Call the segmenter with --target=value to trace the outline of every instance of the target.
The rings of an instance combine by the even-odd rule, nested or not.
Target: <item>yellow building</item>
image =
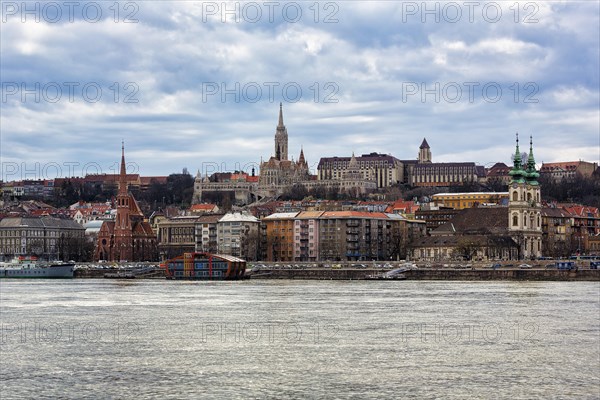
[[[508,197],[508,192],[473,192],[471,193],[440,193],[432,196],[432,202],[438,206],[453,208],[459,210],[475,206],[496,205],[507,204],[509,196]]]
[[[266,261],[292,261],[294,256],[293,252],[294,248],[294,220],[298,212],[289,212],[285,213],[274,213],[267,217],[263,218],[262,222],[266,227]]]

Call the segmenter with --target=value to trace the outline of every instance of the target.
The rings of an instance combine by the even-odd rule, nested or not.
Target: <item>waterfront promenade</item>
[[[438,266],[433,266],[426,264],[416,264],[416,268],[403,270],[402,274],[408,280],[463,280],[467,281],[510,280],[555,281],[600,281],[600,270],[590,269],[589,262],[577,262],[575,270],[560,270],[549,266],[555,262],[545,261],[538,264],[533,264],[531,268],[519,268],[520,263],[511,263],[507,262],[496,268],[491,268],[489,263],[477,263],[467,266],[449,264]],[[332,264],[306,263],[274,263],[256,262],[249,263],[246,272],[252,279],[300,279],[323,280],[364,280],[402,267],[403,263],[376,263],[370,262],[363,264],[336,263]],[[93,265],[87,265],[82,268],[77,268],[75,272],[75,278],[103,278],[108,275],[114,278],[127,277],[138,279],[162,279],[164,276],[158,266],[154,266],[154,273],[148,273],[148,269],[152,269],[151,264],[143,267],[146,273],[133,276],[128,274],[136,267],[122,264],[115,268],[98,268]]]

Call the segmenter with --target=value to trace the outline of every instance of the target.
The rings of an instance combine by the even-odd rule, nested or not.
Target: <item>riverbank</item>
[[[438,268],[427,268],[410,270],[403,273],[407,280],[453,280],[476,281],[507,280],[556,281],[600,281],[600,270],[580,269],[576,270],[538,269],[523,269],[511,268],[489,269],[460,269]],[[386,270],[371,268],[362,268],[358,269],[348,268],[333,269],[329,268],[277,269],[262,268],[257,272],[246,271],[254,279],[291,279],[326,280],[364,280],[374,275],[382,274]],[[105,269],[84,269],[75,271],[75,278],[104,278],[109,271]],[[164,279],[163,275],[159,272],[145,276],[136,276],[135,279]]]
[[[506,280],[566,281],[600,281],[600,270],[581,269],[572,271],[551,269],[445,269],[435,269],[431,268],[410,270],[403,273],[407,280],[460,280],[471,281]],[[268,269],[252,275],[252,279],[320,279],[343,280],[361,280],[366,279],[370,276],[380,274],[385,271],[377,269],[277,269],[268,270]]]

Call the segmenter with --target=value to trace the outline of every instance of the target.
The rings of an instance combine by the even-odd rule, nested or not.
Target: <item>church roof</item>
[[[430,148],[430,145],[429,147],[427,140],[426,142],[426,138],[424,138],[422,142],[422,143],[419,148],[422,149],[426,148]]]

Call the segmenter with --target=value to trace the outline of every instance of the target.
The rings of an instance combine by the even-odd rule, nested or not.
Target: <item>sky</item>
[[[289,137],[289,155],[296,160],[302,147],[313,174],[320,158],[377,152],[414,160],[424,136],[431,147],[434,162],[472,161],[488,167],[499,161],[510,164],[517,132],[526,151],[531,134],[537,163],[582,160],[597,162],[600,158],[600,7],[598,1],[417,2],[407,1],[208,2],[180,1],[15,2],[2,0],[0,31],[0,148],[2,175],[4,181],[117,172],[123,140],[129,172],[147,176],[166,175],[188,169],[192,174],[256,169],[260,160],[272,156],[280,101]]]

